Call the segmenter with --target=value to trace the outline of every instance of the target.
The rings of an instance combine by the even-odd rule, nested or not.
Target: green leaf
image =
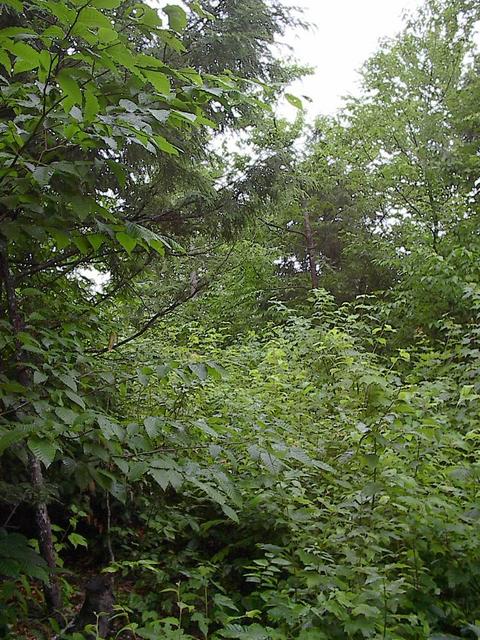
[[[97,233],[93,233],[95,234],[90,234],[86,237],[90,243],[95,251],[96,251],[102,246],[106,239],[104,235]]]
[[[46,50],[45,49],[40,52],[39,57],[40,64],[46,72],[47,71],[49,70],[52,63],[52,57],[50,53]]]
[[[215,20],[215,15],[207,11],[203,8],[198,0],[190,0],[188,3],[189,8],[193,11],[199,16],[203,18],[210,20]]]
[[[100,110],[100,106],[96,96],[90,87],[88,87],[85,92],[85,101],[83,113],[83,117],[86,124],[91,124],[96,118]]]
[[[23,3],[19,0],[2,0],[2,4],[4,4],[13,8],[19,13],[23,11]]]
[[[203,363],[192,363],[188,365],[190,370],[202,381],[206,380],[207,376],[207,369],[205,364]]]
[[[23,42],[16,42],[11,49],[11,53],[17,58],[17,60],[14,66],[14,73],[18,73],[34,69],[38,67],[40,63],[38,51],[29,45]]]
[[[161,488],[165,491],[170,483],[169,476],[169,470],[159,469],[150,469],[149,473]]]
[[[235,522],[237,523],[241,522],[239,520],[238,514],[229,506],[225,504],[222,504],[221,507],[225,515]]]
[[[142,461],[134,461],[130,463],[128,477],[131,482],[135,482],[139,480],[146,473],[149,468],[148,462]]]
[[[369,467],[369,468],[373,470],[376,469],[379,463],[379,459],[378,455],[374,454],[364,454],[363,458]]]
[[[62,231],[58,229],[48,229],[49,233],[54,240],[55,241],[55,245],[58,250],[62,250],[71,244],[71,238],[67,234]]]
[[[153,239],[148,242],[150,247],[156,251],[156,253],[160,255],[160,256],[164,256],[165,254],[165,247],[163,243],[159,240],[157,239]]]
[[[76,16],[76,12],[72,9],[67,7],[65,3],[60,2],[53,0],[47,0],[44,4],[45,8],[57,18],[60,22],[69,27],[75,20]]]
[[[139,23],[147,26],[153,29],[158,28],[162,26],[162,21],[159,15],[157,10],[149,6],[145,3],[141,5],[141,14],[138,18]]]
[[[33,428],[32,426],[19,427],[15,429],[8,431],[2,435],[0,435],[0,454],[6,449],[14,444],[15,444],[26,438],[32,430]]]
[[[159,434],[161,429],[162,422],[161,418],[154,416],[150,416],[144,419],[144,425],[147,433],[150,438],[153,438]]]
[[[48,376],[42,372],[40,371],[34,371],[33,378],[34,385],[35,384],[41,384],[47,380]]]
[[[75,532],[73,532],[68,535],[68,539],[71,544],[76,548],[79,546],[84,546],[82,547],[88,548],[88,543],[86,539],[81,535]]]
[[[128,234],[124,232],[119,232],[115,235],[118,241],[129,255],[130,255],[137,245],[137,239]]]
[[[125,168],[120,165],[117,161],[113,160],[107,160],[107,165],[117,179],[119,186],[124,187],[126,183],[126,172]]]
[[[57,447],[49,440],[36,437],[30,437],[27,443],[29,448],[34,455],[48,468],[54,460],[57,449]]]
[[[270,472],[275,475],[279,473],[279,472],[284,466],[282,462],[275,456],[269,452],[263,452],[259,455],[262,462],[269,471]]]
[[[238,608],[235,604],[232,599],[220,593],[214,594],[214,600],[215,604],[221,607],[225,607],[232,610],[232,611],[239,612]]]
[[[55,171],[54,167],[46,165],[48,166],[37,166],[32,172],[32,176],[37,183],[42,187],[46,186],[49,182]]]
[[[99,11],[93,6],[87,6],[79,13],[78,22],[71,33],[81,33],[81,27],[84,25],[97,30],[101,28],[110,29],[113,27],[110,19]]]
[[[124,0],[91,0],[91,5],[96,8],[99,9],[113,9],[117,8],[121,5]]]
[[[123,43],[119,43],[112,46],[109,46],[106,53],[117,66],[119,64],[133,72],[141,73],[136,69],[135,62],[135,57],[130,49],[128,49]]]
[[[168,78],[163,72],[157,71],[144,70],[143,72],[148,81],[152,84],[156,91],[162,95],[169,95],[170,91],[170,83]]]
[[[77,394],[73,391],[69,389],[65,389],[65,395],[76,404],[82,408],[85,409],[85,403],[83,399]]]
[[[108,417],[101,415],[97,415],[97,421],[102,433],[107,440],[114,439],[123,440],[125,436],[125,431],[123,427],[107,418]]]
[[[76,235],[71,238],[73,242],[77,247],[81,253],[81,254],[86,255],[91,252],[91,246],[87,238],[81,235]]]
[[[182,485],[183,479],[180,473],[173,469],[160,469],[150,468],[149,473],[164,491],[167,489],[169,484],[177,491]]]
[[[77,384],[75,379],[69,374],[60,374],[58,377],[64,384],[75,392],[77,391]]]
[[[12,66],[10,58],[5,50],[0,50],[0,64],[5,68],[8,73],[10,73]]]
[[[163,12],[167,14],[169,24],[169,28],[177,32],[182,32],[186,27],[188,22],[186,13],[183,8],[177,5],[168,5],[163,8]]]
[[[110,43],[118,41],[118,33],[114,28],[109,28],[101,27],[98,31],[97,36],[99,42],[104,43]]]
[[[202,490],[212,501],[216,503],[222,507],[226,504],[226,499],[225,495],[221,493],[216,489],[210,485],[201,481],[194,477],[189,479],[190,482]]]
[[[157,135],[153,137],[158,148],[162,151],[172,155],[178,155],[178,149],[175,147],[162,136]]]
[[[353,609],[352,614],[356,616],[361,615],[373,618],[377,618],[380,614],[380,610],[376,607],[365,604],[361,604]]]
[[[65,111],[69,111],[72,104],[76,104],[82,107],[82,94],[79,86],[75,79],[71,76],[71,71],[64,69],[57,75],[56,79],[61,88],[63,93],[67,98]]]
[[[63,407],[55,407],[55,414],[64,422],[68,425],[72,425],[78,416],[79,415],[70,409]]]
[[[301,99],[294,95],[286,92],[285,96],[286,100],[293,106],[297,109],[299,110],[303,110],[303,104],[301,100]]]

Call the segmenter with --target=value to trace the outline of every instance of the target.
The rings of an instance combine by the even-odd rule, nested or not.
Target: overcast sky
[[[308,108],[310,114],[333,114],[342,103],[341,96],[350,93],[357,93],[357,71],[363,63],[376,49],[379,39],[386,36],[392,36],[400,30],[402,23],[402,12],[413,10],[421,4],[421,0],[282,0],[288,5],[294,4],[304,9],[304,18],[315,25],[310,32],[301,31],[287,34],[286,40],[293,48],[293,55],[301,61],[316,67],[316,75],[307,77],[300,83],[296,83],[293,87],[292,93],[309,96],[314,100]]]

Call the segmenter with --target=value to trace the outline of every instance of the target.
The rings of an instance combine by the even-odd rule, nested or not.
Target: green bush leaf
[[[163,8],[163,12],[167,14],[170,28],[171,29],[178,32],[182,32],[187,25],[187,16],[183,8],[177,5],[168,5]]]

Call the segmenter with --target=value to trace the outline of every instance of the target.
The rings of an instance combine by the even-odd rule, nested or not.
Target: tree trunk
[[[58,580],[56,573],[56,555],[54,547],[50,518],[45,500],[45,484],[40,461],[32,453],[28,451],[28,469],[32,486],[37,497],[37,502],[35,506],[35,516],[38,532],[38,538],[40,551],[50,570],[50,578],[49,583],[44,585],[44,593],[47,606],[50,611],[59,613],[61,605],[61,598]],[[3,282],[8,316],[15,335],[24,329],[24,323],[18,306],[13,277],[9,267],[7,244],[6,239],[0,235],[0,277]],[[29,370],[24,366],[25,358],[20,341],[16,340],[14,365],[16,369],[15,375],[18,382],[26,388],[32,386],[32,380]]]
[[[198,288],[199,282],[198,274],[196,270],[193,270],[190,274],[190,294],[193,295],[197,292]]]
[[[317,289],[319,285],[319,281],[317,269],[317,259],[316,250],[313,233],[311,225],[309,212],[305,208],[304,213],[304,218],[305,234],[307,245],[307,250],[312,289]]]
[[[85,586],[85,597],[84,602],[80,611],[76,617],[54,640],[63,638],[74,633],[82,633],[86,627],[91,625],[95,627],[97,632],[95,635],[88,633],[84,637],[93,640],[100,638],[106,638],[110,630],[111,619],[114,612],[115,597],[113,591],[113,586],[111,578],[106,576],[95,576],[89,580]]]

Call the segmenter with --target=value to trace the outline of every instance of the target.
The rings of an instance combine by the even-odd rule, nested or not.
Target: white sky
[[[292,55],[301,62],[316,67],[316,73],[293,85],[291,92],[298,96],[307,95],[313,99],[312,104],[304,103],[310,115],[333,114],[342,104],[341,96],[349,93],[354,94],[358,92],[357,79],[357,71],[365,60],[376,50],[379,39],[394,35],[401,29],[403,12],[413,10],[422,4],[421,0],[282,0],[287,5],[296,5],[304,10],[303,16],[306,21],[315,25],[309,32],[301,30],[287,34],[286,41],[293,49]]]

